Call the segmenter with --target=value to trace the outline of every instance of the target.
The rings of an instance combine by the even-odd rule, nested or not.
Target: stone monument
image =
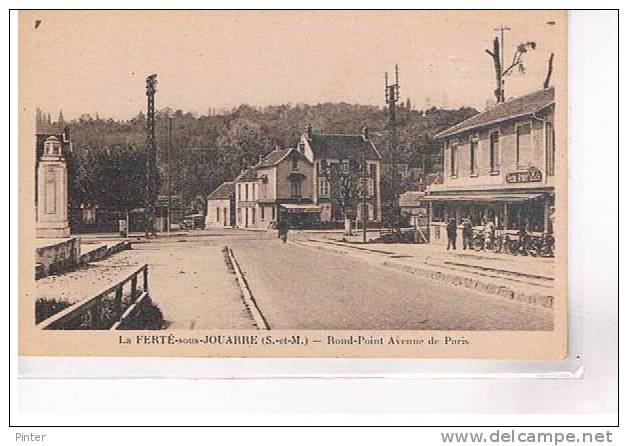
[[[37,183],[37,223],[36,228],[38,238],[64,238],[70,235],[67,211],[67,167],[62,151],[62,142],[55,136],[49,136],[44,143],[44,152],[40,159],[38,167]]]

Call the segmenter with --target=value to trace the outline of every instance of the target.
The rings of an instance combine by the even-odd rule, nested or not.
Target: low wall
[[[56,243],[36,248],[36,279],[52,274],[62,273],[76,267],[79,261],[80,245],[80,239],[77,237],[72,237]]]
[[[80,238],[75,237],[56,243],[38,248],[36,250],[35,278],[39,279],[52,274],[58,274],[69,271],[92,262],[98,261],[123,250],[131,248],[131,243],[127,241],[122,241],[110,246],[105,245],[80,255]]]
[[[84,265],[88,263],[101,260],[111,255],[119,252],[126,249],[130,249],[131,245],[129,241],[121,241],[111,246],[105,245],[81,255],[79,259],[79,264]]]

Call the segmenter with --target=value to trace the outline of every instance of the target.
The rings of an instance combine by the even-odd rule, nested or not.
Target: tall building
[[[430,204],[430,236],[432,242],[442,243],[446,241],[445,224],[451,217],[458,223],[466,216],[470,216],[475,226],[491,220],[498,230],[515,233],[524,229],[532,233],[553,232],[553,220],[555,193],[554,181],[556,157],[554,114],[555,103],[553,87],[520,97],[509,100],[474,116],[436,135],[443,143],[444,156],[443,183],[429,186],[424,200]]]

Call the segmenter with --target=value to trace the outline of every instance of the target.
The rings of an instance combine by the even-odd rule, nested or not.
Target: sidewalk
[[[66,299],[71,303],[90,297],[124,277],[132,270],[143,264],[149,264],[149,286],[151,299],[158,305],[171,329],[219,329],[227,326],[236,329],[255,329],[255,324],[250,314],[244,305],[234,275],[227,269],[221,244],[211,246],[195,242],[177,243],[175,239],[165,243],[161,240],[153,239],[140,244],[133,244],[133,249],[120,252],[106,259],[91,263],[87,266],[65,274],[43,278],[37,281],[36,297]]]
[[[489,270],[494,270],[506,271],[526,276],[534,276],[548,280],[554,280],[554,258],[523,256],[514,256],[509,254],[495,253],[488,251],[476,251],[468,249],[447,250],[442,246],[434,244],[381,244],[375,243],[361,244],[362,236],[344,237],[351,244],[369,249],[383,250],[394,254],[414,257],[426,261],[439,261],[485,268]],[[334,238],[335,242],[342,242],[342,238]]]
[[[401,270],[428,278],[506,298],[546,307],[552,307],[554,298],[554,259],[522,257],[488,252],[462,251],[447,251],[443,247],[429,244],[362,244],[360,236],[352,236],[343,241],[341,237],[302,238],[299,242],[316,248],[329,250],[340,254],[349,255],[390,268]]]

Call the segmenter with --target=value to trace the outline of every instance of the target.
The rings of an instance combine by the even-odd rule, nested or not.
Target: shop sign
[[[528,169],[524,170],[507,173],[505,178],[507,183],[517,183],[538,182],[542,181],[542,172],[538,168],[534,167],[529,167]]]

